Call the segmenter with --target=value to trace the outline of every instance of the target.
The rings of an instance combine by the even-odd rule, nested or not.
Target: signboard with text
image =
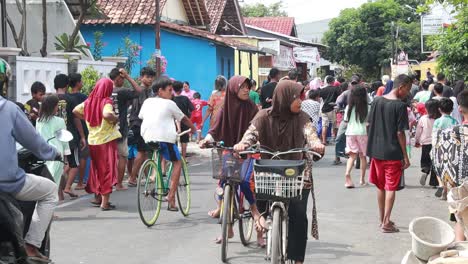
[[[293,53],[293,49],[291,47],[281,46],[280,47],[280,51],[278,55],[273,57],[273,65],[281,70],[285,71],[296,68],[296,64]]]
[[[297,63],[306,63],[319,64],[320,62],[320,55],[318,49],[315,47],[294,47],[293,50],[294,58]]]

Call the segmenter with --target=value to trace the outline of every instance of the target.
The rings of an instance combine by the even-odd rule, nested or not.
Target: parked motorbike
[[[14,221],[8,221],[8,219],[1,219],[4,215],[0,213],[0,242],[0,264],[30,264],[35,262],[28,260],[23,239],[28,232],[31,221],[37,202],[35,201],[18,201],[8,194],[0,193],[0,211],[6,213]],[[23,169],[26,173],[44,177],[54,181],[53,177],[47,168],[44,161],[35,156],[32,152],[24,148],[17,142],[18,166]],[[58,130],[52,138],[48,139],[47,143],[54,138],[62,142],[68,142],[73,139],[73,135],[68,130]],[[50,238],[49,231],[51,226],[50,222],[40,249],[41,254],[48,257],[50,256]],[[18,234],[18,230],[22,230],[22,234]]]

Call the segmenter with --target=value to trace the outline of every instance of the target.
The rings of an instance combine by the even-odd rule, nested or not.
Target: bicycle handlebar
[[[309,153],[318,158],[322,158],[322,155],[308,148],[300,148],[292,149],[287,151],[279,152],[274,152],[270,151],[260,148],[251,148],[248,150],[239,152],[240,155],[257,154],[267,154],[272,156],[272,159],[277,158],[281,156],[289,154],[302,153],[304,154]]]

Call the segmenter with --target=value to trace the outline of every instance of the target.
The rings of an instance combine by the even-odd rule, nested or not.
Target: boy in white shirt
[[[191,128],[191,132],[195,133],[196,129],[192,122],[183,113],[177,106],[175,102],[171,100],[173,92],[172,81],[166,77],[162,77],[155,81],[152,86],[153,91],[156,97],[147,99],[143,104],[138,117],[143,120],[141,127],[141,134],[146,143],[153,142],[158,142],[160,147],[160,152],[164,159],[171,161],[173,165],[172,180],[168,196],[168,211],[179,211],[175,204],[175,197],[182,167],[181,156],[178,148],[176,144],[177,136],[175,121],[181,122]]]

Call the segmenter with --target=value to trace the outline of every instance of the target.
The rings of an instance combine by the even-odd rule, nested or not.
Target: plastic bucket
[[[413,220],[409,226],[409,232],[412,237],[412,250],[415,256],[422,260],[427,261],[431,257],[438,254],[443,251],[455,240],[455,235],[451,226],[445,222],[439,219],[431,217],[421,217]]]

